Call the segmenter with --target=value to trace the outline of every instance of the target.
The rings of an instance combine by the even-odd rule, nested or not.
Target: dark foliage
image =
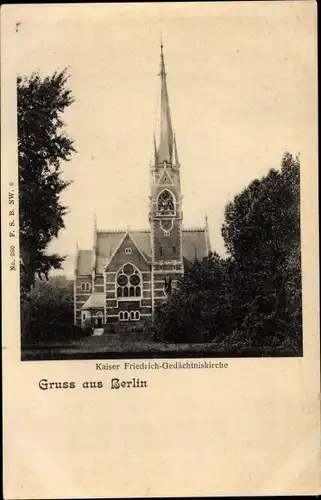
[[[67,207],[60,202],[60,194],[70,183],[61,178],[61,163],[70,160],[74,149],[73,142],[65,133],[63,129],[62,113],[72,104],[73,100],[70,90],[65,87],[68,79],[67,71],[65,70],[42,79],[37,72],[28,77],[18,77],[17,82],[18,142],[19,182],[20,236],[21,276],[21,283],[22,295],[26,293],[34,283],[36,275],[47,278],[50,269],[59,269],[65,257],[54,254],[49,255],[46,250],[52,239],[57,236],[60,229],[64,228],[63,218],[67,211]]]
[[[21,320],[22,342],[26,342],[44,340],[55,340],[59,339],[64,340],[78,338],[90,333],[92,329],[85,332],[79,327],[74,328],[73,321],[73,282],[62,276],[51,277],[47,282],[36,278],[35,284],[27,294],[21,305]]]
[[[28,339],[26,339],[26,343],[34,344],[38,344],[40,342],[50,342],[55,343],[68,342],[72,340],[78,340],[82,338],[91,334],[88,330],[83,330],[80,326],[67,323],[53,322],[47,322],[39,323],[33,320],[29,325]]]
[[[222,307],[226,302],[228,287],[227,271],[229,262],[221,259],[217,253],[212,253],[201,262],[196,261],[187,267],[183,277],[180,281],[178,287],[164,304],[155,310],[155,317],[156,339],[163,340],[185,342],[207,342],[215,337],[219,340],[222,333],[228,311],[228,307]]]
[[[229,256],[224,260],[216,254],[211,254],[201,262],[195,262],[187,269],[176,290],[167,302],[156,311],[154,327],[155,337],[164,340],[182,342],[195,342],[210,341],[216,344],[236,345],[242,347],[279,347],[285,345],[299,353],[302,347],[301,263],[300,252],[300,170],[299,159],[285,152],[280,171],[272,170],[260,180],[255,180],[226,207],[222,233]]]

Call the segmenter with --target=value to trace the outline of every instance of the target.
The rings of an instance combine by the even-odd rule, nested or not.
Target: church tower
[[[165,299],[172,290],[178,277],[182,275],[183,271],[182,240],[182,201],[180,179],[180,169],[175,136],[172,128],[163,51],[163,45],[161,44],[160,78],[161,82],[160,119],[159,136],[154,138],[154,156],[151,168],[151,187],[149,220],[151,228],[151,239],[153,279],[155,303]]]
[[[159,106],[159,125],[154,142],[153,160],[150,165],[150,188],[149,219],[150,229],[140,230],[97,230],[96,218],[94,222],[94,243],[91,249],[78,249],[75,264],[74,307],[74,322],[83,326],[89,324],[99,329],[104,324],[105,334],[114,330],[108,329],[109,323],[139,322],[152,317],[156,307],[165,301],[176,287],[179,279],[183,274],[185,265],[189,262],[200,261],[207,256],[211,248],[210,243],[208,222],[206,217],[204,227],[182,228],[183,219],[180,168],[174,131],[172,127],[163,50],[161,43],[160,73],[159,71],[161,92]]]

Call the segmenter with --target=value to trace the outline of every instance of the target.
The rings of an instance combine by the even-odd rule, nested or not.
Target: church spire
[[[160,71],[159,75],[161,79],[161,91],[160,114],[160,126],[159,143],[157,151],[157,157],[158,163],[162,163],[165,161],[171,163],[173,154],[173,135],[170,112],[169,101],[168,97],[166,75],[164,59],[163,48],[163,44],[161,39],[161,54]]]

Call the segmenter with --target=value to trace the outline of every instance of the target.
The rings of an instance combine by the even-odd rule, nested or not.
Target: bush
[[[84,326],[86,327],[82,327],[83,335],[85,337],[91,336],[93,332],[94,328],[91,326]]]
[[[83,330],[80,326],[76,325],[72,325],[67,323],[51,322],[47,322],[39,323],[34,321],[30,322],[28,331],[25,332],[24,338],[25,342],[30,343],[46,342],[48,341],[57,342],[74,340],[78,340],[88,335],[88,330]]]
[[[50,323],[55,325],[62,324],[67,325],[67,329],[73,326],[73,282],[62,276],[51,277],[47,282],[36,278],[34,287],[27,293],[21,296],[21,338],[22,342],[33,342],[33,331],[35,336],[34,340],[37,341],[47,331],[52,331],[53,328],[48,326]],[[58,332],[60,326],[56,326]],[[67,332],[64,336],[68,337]]]

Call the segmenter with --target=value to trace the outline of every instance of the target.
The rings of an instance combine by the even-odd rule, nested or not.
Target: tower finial
[[[160,75],[162,79],[165,78],[166,78],[165,65],[164,59],[163,46],[163,40],[161,35],[160,46],[161,51],[160,56],[161,56],[160,69]]]

